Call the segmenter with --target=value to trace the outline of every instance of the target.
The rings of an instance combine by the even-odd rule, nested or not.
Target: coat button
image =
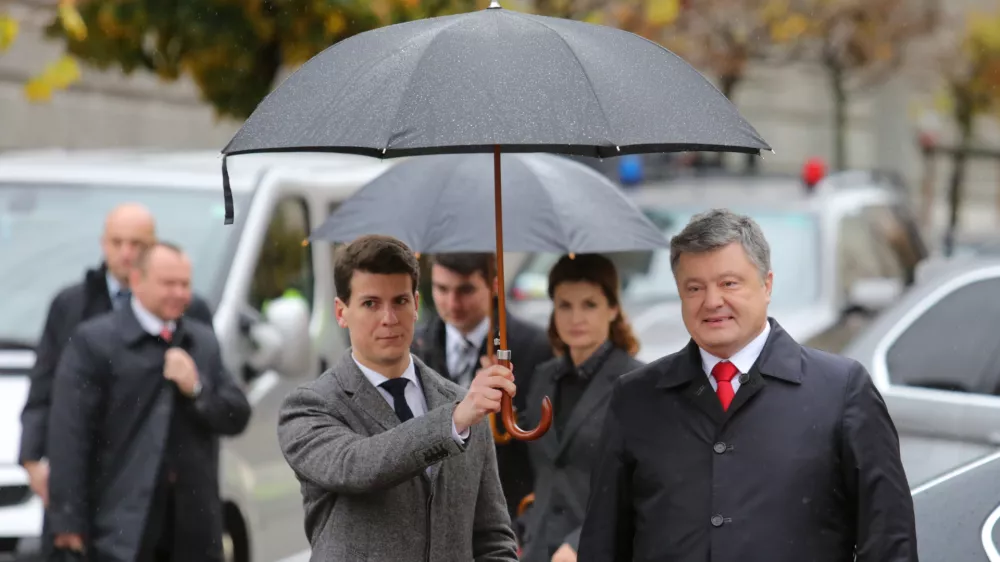
[[[724,520],[722,516],[717,514],[718,515],[713,515],[711,518],[711,524],[715,527],[721,527],[723,524]]]
[[[748,382],[750,378],[748,374],[741,374],[738,380],[739,380],[740,384],[745,384]]]
[[[717,454],[721,454],[725,453],[727,449],[727,445],[722,442],[718,442],[714,444],[713,449]]]

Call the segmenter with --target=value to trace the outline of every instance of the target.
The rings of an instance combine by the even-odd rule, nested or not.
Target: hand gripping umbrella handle
[[[542,404],[540,422],[537,428],[529,431],[522,429],[518,426],[511,399],[507,393],[503,393],[501,401],[501,416],[503,424],[508,434],[521,441],[535,441],[544,435],[550,427],[552,422],[552,403],[548,396],[544,397]],[[507,350],[497,350],[497,359],[499,364],[510,369],[510,358],[511,352]]]

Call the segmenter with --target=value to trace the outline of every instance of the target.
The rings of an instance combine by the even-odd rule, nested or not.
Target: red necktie
[[[727,361],[723,361],[716,364],[713,368],[711,373],[717,382],[717,394],[721,403],[723,410],[727,410],[733,400],[735,393],[731,381],[739,372],[735,365]]]
[[[172,331],[168,327],[164,327],[160,333],[160,337],[164,342],[169,343],[172,341]]]

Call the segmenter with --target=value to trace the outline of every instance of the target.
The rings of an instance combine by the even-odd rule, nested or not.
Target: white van
[[[0,559],[18,557],[38,549],[42,518],[41,501],[28,490],[26,473],[17,464],[20,433],[20,414],[29,386],[28,373],[34,361],[33,348],[42,330],[50,300],[60,288],[83,279],[84,270],[100,263],[99,239],[105,214],[117,204],[132,200],[146,205],[156,214],[159,238],[179,244],[192,256],[194,289],[214,310],[214,327],[230,372],[243,381],[253,409],[250,425],[241,436],[223,440],[221,466],[228,560],[271,562],[307,548],[298,483],[279,451],[276,432],[278,408],[285,395],[301,381],[317,377],[347,346],[347,335],[333,319],[334,294],[331,244],[307,242],[309,234],[338,204],[391,165],[391,161],[341,155],[243,155],[228,159],[235,210],[235,224],[225,226],[220,154],[215,152],[122,151],[45,151],[0,154],[0,296]]]

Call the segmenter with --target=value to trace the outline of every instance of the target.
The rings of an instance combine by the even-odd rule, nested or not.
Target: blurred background
[[[991,0],[500,0],[505,8],[620,27],[659,43],[690,62],[723,91],[776,151],[760,157],[693,153],[579,160],[608,175],[667,236],[679,230],[695,212],[728,206],[757,220],[771,244],[775,286],[770,312],[799,342],[856,359],[868,368],[896,423],[908,478],[915,487],[1000,448],[1000,261],[1000,1]],[[346,336],[332,318],[332,247],[308,241],[309,231],[359,188],[393,163],[345,155],[250,155],[230,160],[237,224],[223,227],[219,152],[263,97],[307,59],[343,38],[388,24],[485,8],[489,0],[0,0],[0,265],[0,311],[0,561],[37,550],[41,531],[42,501],[31,493],[16,454],[33,353],[51,296],[99,262],[98,239],[104,215],[115,204],[132,199],[151,206],[163,237],[179,242],[194,255],[194,288],[213,308],[216,332],[229,369],[242,379],[255,413],[249,430],[222,447],[226,560],[272,562],[305,550],[298,484],[277,449],[275,427],[281,399],[301,381],[316,377],[347,348]],[[645,362],[675,351],[687,342],[667,251],[614,254],[622,283],[624,308],[641,342]],[[540,325],[548,323],[547,275],[558,255],[509,255],[506,289],[510,311]],[[269,301],[306,299],[309,314],[280,328],[268,323]],[[988,509],[1000,508],[999,490]]]
[[[749,171],[797,173],[809,157],[820,157],[832,169],[889,169],[905,178],[926,229],[944,229],[951,219],[948,201],[958,196],[957,227],[975,231],[996,222],[1000,201],[1000,130],[995,119],[1000,93],[1000,4],[989,0],[505,0],[506,8],[612,25],[636,32],[675,51],[712,79],[775,148]],[[221,148],[269,89],[311,56],[338,40],[377,26],[417,18],[484,8],[489,2],[470,0],[89,0],[0,0],[0,151],[29,148]],[[642,180],[656,180],[697,163],[696,170],[719,165],[717,156],[688,157],[643,157]],[[631,163],[594,162],[615,176],[628,167],[626,181],[639,177]],[[721,164],[741,172],[754,165],[741,156],[726,155]]]

